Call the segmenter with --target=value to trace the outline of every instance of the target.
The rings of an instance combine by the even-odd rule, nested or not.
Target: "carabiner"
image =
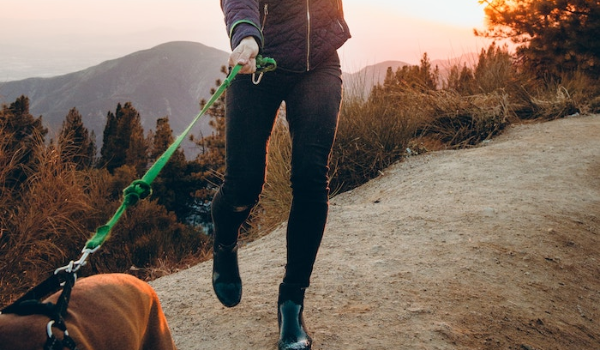
[[[259,55],[256,58],[256,72],[252,74],[252,81],[256,86],[260,83],[265,72],[274,71],[277,67],[276,61],[272,58],[266,57]],[[258,73],[258,79],[256,74]]]
[[[90,254],[94,253],[102,246],[98,246],[93,249],[87,248],[82,249],[82,255],[79,260],[75,261],[70,261],[66,266],[56,269],[54,273],[55,275],[61,272],[72,273],[76,272],[83,266],[87,264],[87,260]]]
[[[264,74],[264,72],[260,71],[262,72],[258,72],[258,78],[256,78],[256,72],[252,74],[252,81],[254,85],[258,85],[261,81]]]

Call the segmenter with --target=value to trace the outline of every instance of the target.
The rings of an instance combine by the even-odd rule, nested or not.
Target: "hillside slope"
[[[391,167],[379,178],[332,200],[331,215],[307,297],[305,317],[314,337],[316,350],[478,349],[600,349],[600,137],[600,115],[512,127],[505,134],[481,147],[465,150],[437,152],[415,157]],[[276,304],[277,286],[283,273],[285,242],[283,226],[240,250],[240,266],[245,288],[242,303],[231,310],[222,307],[212,293],[210,278],[211,261],[150,282],[159,293],[179,350],[206,349],[222,350],[243,349],[275,349],[277,338]]]
[[[170,42],[145,50],[139,51],[117,59],[106,61],[98,65],[77,72],[50,78],[36,78],[0,83],[0,103],[12,103],[17,97],[24,95],[30,98],[30,111],[34,116],[42,115],[44,123],[51,131],[57,131],[71,108],[76,107],[82,115],[85,124],[88,129],[93,130],[101,143],[107,113],[116,109],[118,103],[131,102],[140,114],[143,127],[147,130],[156,128],[156,119],[169,115],[170,124],[175,133],[179,134],[198,113],[200,100],[210,98],[210,89],[215,87],[215,81],[226,77],[219,71],[227,62],[228,53],[198,43],[190,42]]]

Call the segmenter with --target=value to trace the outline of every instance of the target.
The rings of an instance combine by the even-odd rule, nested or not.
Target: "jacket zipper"
[[[341,18],[343,18],[343,8],[341,0],[337,0],[336,2],[337,4],[338,12]]]
[[[342,0],[337,0],[337,4],[338,10],[339,18],[342,18],[344,17],[343,12],[343,7],[341,1]],[[344,32],[345,32],[344,26],[342,24],[340,20],[341,19],[337,19],[338,26],[339,26],[343,33]]]
[[[306,63],[307,71],[310,71],[311,67],[310,66],[310,55],[311,39],[310,41],[311,33],[311,26],[310,5],[310,0],[306,0],[307,21],[307,34]]]
[[[261,31],[264,31],[264,29],[268,13],[268,4],[264,4],[263,17],[261,28]]]

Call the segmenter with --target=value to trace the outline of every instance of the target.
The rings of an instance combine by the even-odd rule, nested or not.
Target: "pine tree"
[[[59,133],[58,142],[61,153],[61,159],[76,164],[76,169],[81,170],[91,167],[94,163],[96,151],[96,145],[88,130],[83,124],[82,116],[76,108],[72,108],[68,113],[63,123]]]
[[[130,131],[127,136],[125,133],[122,138],[130,137],[125,159],[125,164],[132,166],[136,169],[138,176],[142,176],[148,168],[148,152],[149,146],[147,140],[144,135],[144,131],[139,113],[134,109],[126,104],[129,107],[124,114],[128,117],[123,118],[123,130],[126,131],[128,126]]]
[[[465,65],[462,66],[462,69],[459,65],[455,65],[451,67],[447,80],[444,85],[444,89],[453,90],[461,94],[465,95],[469,95],[475,93],[474,83],[474,79],[473,70]]]
[[[42,146],[44,142],[44,138],[48,131],[42,124],[42,117],[35,118],[29,111],[29,98],[25,96],[20,96],[16,101],[9,105],[3,105],[0,114],[0,130],[4,139],[5,150],[4,151],[7,159],[13,159],[18,165],[6,177],[6,181],[5,186],[17,186],[24,182],[29,174],[35,171],[35,166],[33,158],[33,153],[37,147]]]
[[[223,93],[219,99],[210,107],[207,113],[211,118],[210,124],[214,130],[212,134],[201,138],[194,142],[201,147],[202,151],[191,165],[195,177],[197,186],[195,192],[196,206],[196,217],[193,221],[206,224],[211,222],[210,213],[210,203],[215,193],[222,181],[222,177],[225,171],[225,105],[226,93]],[[221,86],[221,80],[216,80],[216,86]],[[227,74],[226,67],[222,67],[222,73]],[[216,88],[211,88],[211,94],[215,94]],[[205,107],[206,101],[201,101],[201,107]]]
[[[134,167],[139,176],[147,169],[148,157],[148,143],[145,137],[139,113],[135,109],[129,101],[123,105],[119,103],[114,114],[110,111],[107,116],[107,121],[103,136],[103,144],[101,150],[101,155],[100,166],[105,167],[112,173],[116,168],[126,165]]]
[[[116,167],[113,161],[116,154],[117,156],[117,139],[116,135],[117,131],[117,120],[115,115],[110,110],[107,114],[107,120],[106,125],[103,131],[103,141],[101,149],[101,157],[98,166],[101,168],[106,167],[111,173]],[[118,103],[117,110],[118,110],[122,107]]]
[[[517,55],[524,64],[526,69],[534,71],[540,75],[547,74],[556,75],[566,71],[573,71],[579,69],[595,78],[600,77],[600,41],[597,36],[600,31],[600,2],[585,0],[564,0],[560,1],[552,0],[480,0],[480,3],[487,3],[485,10],[488,26],[487,31],[475,31],[476,35],[492,38],[510,39],[518,45]]]
[[[174,141],[173,132],[170,126],[169,117],[165,115],[165,117],[157,119],[156,124],[156,129],[153,134],[151,142],[152,146],[150,150],[150,160],[155,161],[161,156]],[[180,155],[173,155],[174,159],[175,158],[183,155],[179,148],[175,153]]]
[[[481,92],[487,93],[495,91],[495,90],[505,88],[509,82],[516,74],[512,59],[507,46],[500,47],[493,43],[486,49],[483,48],[479,56],[478,63],[473,73],[476,85]]]
[[[184,222],[193,210],[194,199],[192,195],[195,190],[197,185],[191,175],[184,153],[178,148],[171,157],[159,174],[152,185],[154,198],[169,211],[174,212],[180,222]],[[157,120],[156,130],[152,138],[152,146],[150,152],[150,159],[153,163],[161,156],[174,141],[172,130],[170,126],[168,116]]]
[[[417,71],[417,79],[421,84],[425,88],[429,90],[436,90],[439,79],[439,67],[437,66],[434,68],[432,67],[431,62],[426,51],[420,61],[420,65]]]

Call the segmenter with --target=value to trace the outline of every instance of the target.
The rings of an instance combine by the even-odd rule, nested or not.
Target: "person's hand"
[[[239,64],[243,66],[239,72],[243,74],[250,74],[256,72],[256,57],[259,52],[259,47],[254,37],[245,37],[235,49],[231,52],[229,59],[229,66],[233,67]]]

